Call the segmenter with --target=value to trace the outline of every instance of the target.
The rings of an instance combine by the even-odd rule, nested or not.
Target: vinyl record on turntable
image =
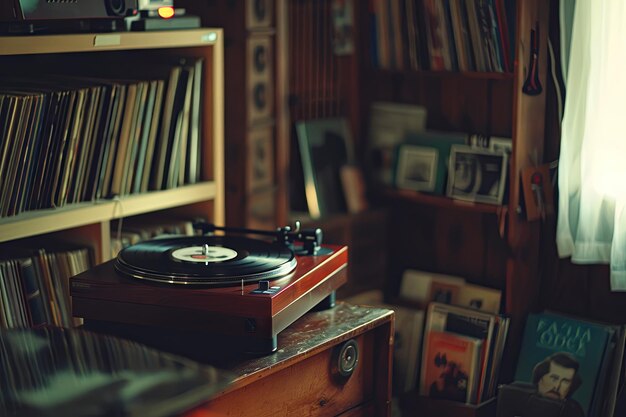
[[[210,236],[193,236],[156,239],[140,243],[123,249],[118,255],[115,261],[115,268],[123,274],[135,278],[170,284],[205,285],[235,285],[279,278],[288,274],[295,269],[297,261],[292,250],[281,245],[260,240],[242,237]]]

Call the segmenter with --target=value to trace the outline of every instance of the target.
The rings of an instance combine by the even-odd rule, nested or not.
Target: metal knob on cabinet
[[[351,339],[336,347],[333,358],[332,375],[337,379],[344,381],[352,375],[358,366],[359,356],[359,350],[358,345],[354,339]]]

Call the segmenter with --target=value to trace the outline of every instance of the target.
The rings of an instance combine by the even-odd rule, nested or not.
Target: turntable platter
[[[244,237],[210,236],[195,236],[193,237],[178,237],[154,239],[125,248],[119,253],[115,261],[115,268],[121,273],[133,278],[171,284],[197,285],[210,286],[232,285],[275,279],[287,275],[295,269],[297,261],[293,251],[279,244]]]

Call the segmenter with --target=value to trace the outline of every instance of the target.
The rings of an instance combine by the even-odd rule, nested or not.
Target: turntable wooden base
[[[111,260],[72,278],[71,285],[73,315],[91,321],[99,321],[176,329],[180,331],[201,331],[213,337],[223,335],[247,352],[259,354],[269,353],[277,349],[276,335],[300,317],[333,294],[335,290],[347,281],[348,247],[324,245],[330,254],[316,255],[297,255],[297,267],[291,274],[274,280],[239,286],[208,288],[153,283],[124,276],[116,271]]]

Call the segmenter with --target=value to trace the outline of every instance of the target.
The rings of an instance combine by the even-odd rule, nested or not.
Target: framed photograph
[[[435,190],[437,165],[438,159],[438,151],[434,148],[406,144],[399,147],[397,153],[397,162],[395,184],[397,188],[410,190],[431,192]]]
[[[461,200],[499,205],[502,204],[505,189],[508,161],[507,154],[503,152],[493,152],[486,149],[474,148],[464,145],[453,145],[451,149],[447,190],[447,196]]]
[[[296,127],[304,184],[304,191],[309,214],[314,220],[332,214],[347,213],[347,208],[341,178],[341,170],[343,166],[353,161],[352,141],[350,129],[346,119],[342,118],[327,118],[297,122]]]

